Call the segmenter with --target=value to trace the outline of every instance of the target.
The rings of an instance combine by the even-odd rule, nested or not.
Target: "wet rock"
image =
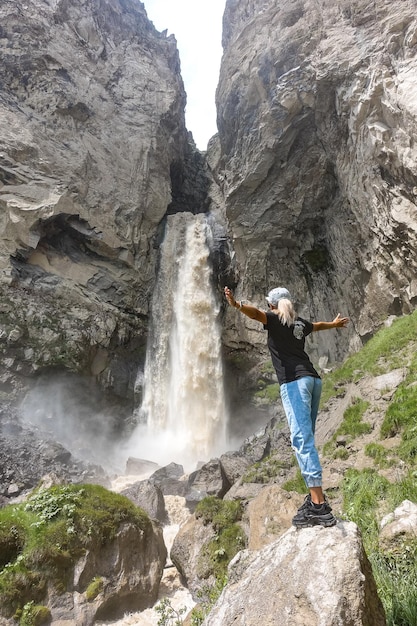
[[[198,493],[201,495],[200,499],[206,496],[214,496],[222,498],[230,488],[231,484],[228,479],[220,459],[213,459],[205,464],[198,470],[189,475],[188,485],[193,491]]]
[[[120,493],[128,498],[137,506],[142,508],[152,519],[156,519],[162,523],[167,523],[168,519],[164,498],[162,491],[157,485],[147,480],[137,482],[120,492]]]
[[[180,480],[184,475],[184,469],[182,465],[173,462],[168,465],[155,471],[149,478],[149,481],[159,487],[164,495],[173,495],[184,496],[187,490],[187,484],[184,480]]]

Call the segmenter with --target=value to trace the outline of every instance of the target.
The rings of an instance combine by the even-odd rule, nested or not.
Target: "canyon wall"
[[[413,0],[364,2],[360,0],[307,0],[290,2],[270,0],[227,0],[223,24],[223,57],[217,93],[218,133],[209,146],[209,163],[223,199],[235,261],[235,285],[238,296],[264,306],[265,293],[274,286],[285,285],[295,296],[300,314],[312,319],[332,319],[339,312],[352,317],[348,332],[317,333],[309,344],[314,354],[336,361],[365,342],[386,317],[411,312],[417,301],[416,258],[417,202],[417,22]],[[236,321],[235,311],[230,314],[225,341],[231,350],[256,347],[263,343],[263,334],[249,321]]]
[[[219,300],[225,283],[234,288],[237,296],[263,307],[265,294],[274,286],[285,285],[293,294],[300,314],[312,319],[331,319],[339,312],[352,318],[349,330],[315,334],[308,342],[314,361],[333,363],[364,343],[388,316],[411,312],[417,302],[416,241],[417,24],[413,0],[362,2],[358,0],[310,0],[278,3],[273,0],[227,0],[223,28],[224,51],[217,92],[218,134],[211,139],[206,156],[197,150],[184,122],[185,95],[175,37],[157,31],[147,17],[144,4],[134,0],[33,0],[4,0],[0,7],[1,64],[0,69],[0,348],[2,356],[0,391],[8,395],[24,387],[34,376],[60,369],[80,374],[133,406],[138,400],[137,373],[143,368],[151,298],[158,269],[158,256],[167,216],[178,211],[210,212],[213,235],[213,261]],[[222,320],[230,385],[239,393],[256,374],[250,369],[267,357],[264,331],[234,310],[225,308]]]
[[[163,236],[166,214],[177,210],[204,211],[207,203],[202,158],[184,124],[184,109],[186,101],[175,37],[158,32],[148,20],[143,3],[133,0],[36,0],[29,2],[4,0],[0,7],[1,62],[0,67],[0,267],[1,309],[0,349],[4,360],[0,378],[1,391],[11,393],[29,377],[52,368],[64,368],[92,378],[122,398],[133,397],[138,363],[143,365],[149,307],[155,281],[159,244]]]

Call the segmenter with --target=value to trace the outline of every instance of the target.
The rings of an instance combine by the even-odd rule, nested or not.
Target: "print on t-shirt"
[[[294,328],[293,333],[296,339],[301,340],[303,339],[304,335],[304,323],[300,320],[296,320],[294,324]]]

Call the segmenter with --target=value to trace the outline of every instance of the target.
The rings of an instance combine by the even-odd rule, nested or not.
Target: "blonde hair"
[[[278,312],[278,315],[281,321],[284,325],[291,326],[295,321],[297,316],[292,301],[285,298],[281,298],[278,302],[276,307]]]

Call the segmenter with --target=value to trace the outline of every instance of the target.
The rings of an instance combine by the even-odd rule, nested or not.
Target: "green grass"
[[[345,410],[342,423],[328,442],[323,447],[323,453],[334,458],[340,458],[340,451],[336,448],[337,437],[345,435],[348,442],[361,435],[371,432],[371,428],[370,424],[364,423],[362,419],[370,403],[360,398],[355,398],[349,407]],[[342,457],[346,455],[343,452]]]
[[[275,456],[268,456],[248,468],[242,477],[242,483],[257,483],[266,484],[274,480],[279,476],[283,469],[288,469],[288,463],[284,462]]]
[[[387,363],[390,370],[403,366],[410,342],[415,342],[417,335],[417,310],[410,315],[401,317],[394,321],[390,327],[383,328],[370,339],[360,351],[350,356],[340,368],[326,375],[323,380],[322,404],[335,394],[337,387],[347,382],[358,381],[363,375],[379,375],[387,372]]]
[[[388,480],[378,474],[377,470],[371,469],[367,469],[360,471],[355,469],[351,469],[346,472],[342,485],[343,509],[348,519],[356,523],[361,529],[363,536],[365,550],[369,552],[376,549],[378,542],[379,529],[376,514],[377,508],[382,500],[386,502],[387,495],[389,490],[389,484]]]
[[[388,438],[397,435],[401,435],[401,441],[395,452],[398,458],[410,465],[415,467],[417,460],[417,386],[416,382],[417,376],[417,355],[415,355],[412,360],[408,368],[408,372],[405,380],[397,389],[387,410],[382,424],[380,433],[382,438]]]
[[[396,463],[394,458],[390,458],[389,451],[382,446],[382,445],[378,443],[373,442],[366,445],[364,450],[366,455],[374,460],[375,465],[380,468],[386,468],[391,466]]]
[[[0,571],[0,614],[9,617],[26,605],[33,606],[40,603],[45,597],[47,584],[53,584],[58,592],[65,592],[75,562],[87,549],[98,549],[114,539],[121,524],[128,521],[144,531],[150,523],[149,517],[126,498],[96,485],[68,485],[36,490],[25,503],[0,508],[0,543],[2,558],[2,567]]]
[[[240,500],[232,501],[221,500],[213,496],[208,496],[198,503],[195,513],[197,518],[201,518],[204,524],[211,524],[216,533],[215,537],[205,544],[200,551],[198,566],[198,575],[202,578],[207,578],[212,574],[217,581],[225,579],[229,562],[239,551],[246,547],[247,539],[241,527],[237,522],[242,519],[243,508]]]
[[[282,489],[289,491],[294,491],[301,494],[306,494],[306,485],[304,480],[299,469],[297,469],[296,476],[292,479],[290,479],[283,484],[282,485]]]
[[[280,396],[280,391],[278,383],[272,383],[270,384],[266,384],[253,395],[261,404],[272,404],[276,402]]]
[[[386,554],[378,552],[372,554],[370,559],[379,595],[385,609],[387,621],[387,626],[412,626],[417,624],[417,562],[416,545],[414,544],[399,554]]]
[[[388,626],[409,626],[417,623],[417,540],[413,538],[402,538],[391,544],[389,549],[381,547],[379,541],[379,523],[383,515],[394,510],[405,498],[417,503],[417,490],[416,473],[411,471],[399,482],[391,483],[372,469],[359,470],[351,469],[346,474],[342,484],[344,510],[348,519],[355,522],[361,530],[365,550],[371,563],[378,591],[386,612]]]

